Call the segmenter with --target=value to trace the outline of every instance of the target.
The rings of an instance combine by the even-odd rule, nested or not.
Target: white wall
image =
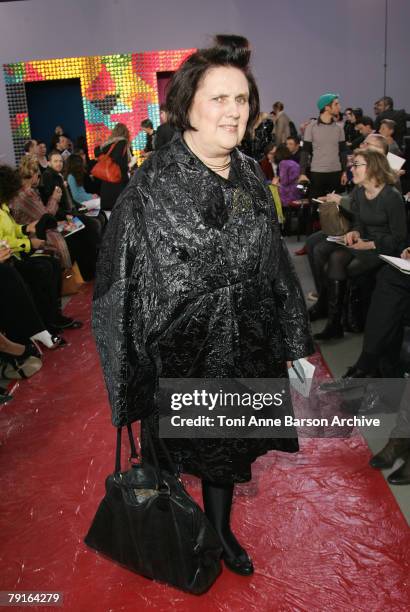
[[[137,51],[205,46],[215,32],[241,33],[250,39],[254,53],[254,68],[261,94],[262,107],[269,111],[273,100],[281,99],[296,123],[316,113],[315,101],[322,92],[335,90],[340,93],[342,105],[362,106],[370,113],[374,100],[383,94],[384,30],[384,0],[254,0],[149,0],[145,3],[137,0],[31,0],[33,1],[0,3],[0,63],[59,57],[67,57]],[[410,21],[410,0],[389,0],[389,42],[387,94],[392,95],[398,107],[410,107],[410,79],[409,74],[410,40],[408,33]],[[14,161],[4,82],[0,76],[0,152],[9,163]]]

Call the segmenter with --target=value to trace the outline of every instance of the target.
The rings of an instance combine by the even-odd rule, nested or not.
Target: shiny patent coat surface
[[[256,163],[236,150],[232,154],[232,170],[228,181],[212,172],[192,154],[179,136],[173,141],[152,155],[135,175],[121,196],[111,216],[100,253],[94,300],[93,326],[111,404],[113,425],[119,426],[153,414],[155,410],[154,395],[159,377],[286,377],[286,361],[313,353],[303,296],[276,221],[272,222],[271,199]],[[249,480],[250,464],[256,457],[273,448],[292,451],[297,450],[297,440],[184,440],[168,441],[175,460],[187,471],[212,480]]]

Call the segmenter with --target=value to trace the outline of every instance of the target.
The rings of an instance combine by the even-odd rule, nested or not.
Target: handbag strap
[[[145,430],[149,451],[158,477],[158,481],[164,481],[161,477],[161,470],[159,464],[158,458],[152,438],[152,435],[148,424]],[[121,472],[121,454],[122,432],[122,427],[117,427],[117,435],[115,459],[115,473]],[[169,466],[171,473],[177,477],[179,477],[179,473],[172,459],[168,449],[163,439],[158,437],[159,444],[163,451]],[[131,452],[130,459],[137,459],[139,456],[137,452],[132,430],[131,424],[127,424],[127,429],[130,445]]]
[[[122,431],[122,427],[118,427],[117,430],[116,453],[115,454],[115,471],[116,473],[121,471],[121,451]],[[130,445],[131,452],[130,459],[138,459],[139,456],[137,452],[132,430],[131,424],[127,424],[127,428]]]

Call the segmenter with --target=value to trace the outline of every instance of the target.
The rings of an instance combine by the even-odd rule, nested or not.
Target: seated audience
[[[306,247],[308,258],[319,299],[309,310],[310,321],[314,321],[327,316],[327,294],[326,296],[327,284],[325,270],[330,254],[337,248],[337,244],[326,240],[327,236],[323,231],[318,231],[310,235],[306,241]],[[386,139],[379,134],[371,133],[360,146],[360,148],[370,148],[378,151],[387,156],[388,148]],[[332,193],[319,199],[329,202],[335,202],[345,211],[351,212],[352,204],[355,194],[355,189],[349,193],[343,195]]]
[[[265,154],[263,158],[259,163],[267,181],[271,181],[274,178],[276,165],[275,160],[275,153],[276,147],[274,143],[270,143],[265,146]]]
[[[388,119],[384,119],[380,122],[379,133],[386,138],[388,145],[389,149],[389,153],[391,153],[399,156],[403,155],[397,143],[394,138],[395,128],[395,121]]]
[[[109,139],[100,147],[97,147],[95,152],[97,158],[102,153],[107,153],[111,150],[110,155],[113,160],[117,163],[121,170],[121,183],[112,183],[105,181],[101,181],[101,209],[105,211],[111,211],[113,208],[119,196],[129,181],[129,175],[128,166],[130,159],[130,153],[129,149],[130,139],[130,135],[128,129],[125,124],[118,123],[114,128]]]
[[[327,275],[327,305],[328,321],[323,331],[313,337],[318,340],[325,340],[343,337],[343,328],[341,322],[343,303],[347,277],[356,279],[362,275],[368,275],[377,271],[383,264],[378,254],[395,255],[400,253],[407,238],[406,215],[402,197],[395,187],[396,175],[392,172],[385,156],[380,152],[368,148],[355,151],[352,168],[354,184],[359,187],[356,189],[352,209],[354,220],[352,230],[345,235],[345,246],[338,247],[329,255]]]
[[[300,175],[300,165],[295,161],[291,159],[291,154],[286,144],[282,144],[277,146],[274,153],[274,159],[278,167],[278,177],[271,182],[279,186],[279,191],[282,203],[285,206],[289,205],[294,200],[299,198],[300,194],[297,188],[298,179]]]
[[[65,171],[68,185],[73,199],[77,204],[81,204],[93,200],[99,199],[98,195],[94,193],[88,193],[84,187],[84,183],[86,172],[83,159],[80,155],[73,154],[67,159],[66,169]]]
[[[87,149],[79,147],[74,149],[73,154],[81,157],[83,163],[84,171],[83,180],[83,184],[85,191],[92,194],[95,193],[99,198],[101,189],[101,180],[91,175],[91,171],[97,160],[90,160],[87,153]]]
[[[360,146],[360,145],[365,139],[369,134],[373,133],[374,129],[374,124],[372,118],[368,116],[362,116],[357,120],[356,125],[356,129],[360,135],[355,138],[351,145],[351,148],[353,151]]]
[[[58,259],[44,253],[45,241],[40,239],[36,235],[36,222],[25,225],[17,224],[11,215],[8,204],[14,199],[21,187],[21,181],[17,171],[8,166],[2,165],[0,169],[0,199],[2,203],[0,209],[0,240],[3,241],[3,245],[11,249],[12,254],[9,260],[5,265],[13,265],[22,277],[29,287],[38,311],[48,330],[54,332],[63,327],[72,326],[73,320],[63,315],[61,307],[61,288],[62,280],[61,267]]]
[[[282,209],[285,217],[285,224],[284,231],[285,235],[290,234],[291,224],[291,210],[289,206],[293,201],[300,199],[300,192],[297,188],[298,181],[300,174],[300,165],[296,162],[290,159],[291,154],[286,144],[283,143],[276,147],[274,155],[276,163],[278,166],[278,176],[272,179],[272,184],[277,185],[282,205]]]
[[[300,141],[298,137],[290,136],[286,139],[286,145],[290,153],[290,159],[299,164],[300,164],[301,153],[300,146]]]
[[[28,347],[32,341],[40,342],[49,349],[56,348],[65,344],[64,338],[50,334],[38,311],[29,288],[13,264],[11,247],[5,245],[4,241],[0,246],[0,285],[3,289],[0,293],[0,327],[10,340]]]
[[[142,157],[145,159],[151,154],[155,147],[155,139],[156,133],[154,129],[151,121],[147,118],[142,121],[140,125],[141,129],[146,135],[146,144],[142,154]]]
[[[37,147],[37,153],[36,157],[39,164],[39,169],[42,174],[48,167],[47,149],[46,145],[44,141],[39,141]]]
[[[156,132],[155,143],[155,150],[157,150],[172,140],[175,132],[174,128],[168,123],[168,112],[165,104],[160,104],[160,119],[161,123]]]
[[[382,119],[389,119],[395,121],[395,139],[400,149],[403,144],[403,139],[407,132],[407,123],[410,119],[410,115],[403,109],[394,109],[393,99],[389,96],[383,96],[378,102],[379,112],[376,118],[375,124],[375,128],[378,132]]]
[[[61,188],[56,186],[46,205],[44,205],[37,189],[40,177],[39,164],[35,158],[26,157],[21,160],[19,167],[19,172],[22,185],[16,196],[10,201],[9,206],[12,214],[16,222],[23,225],[38,221],[47,213],[53,217],[56,215],[62,194]],[[50,247],[58,254],[62,268],[67,269],[71,268],[72,264],[66,241],[58,230],[54,228],[52,229],[47,229],[45,233],[46,240],[45,245]]]
[[[49,168],[43,173],[40,188],[40,194],[44,203],[47,204],[50,197],[55,191],[55,187],[59,187],[61,191],[61,196],[58,208],[55,214],[56,220],[69,220],[74,216],[78,217],[86,227],[67,237],[66,240],[72,261],[76,261],[84,280],[88,281],[94,279],[98,248],[101,240],[101,224],[98,219],[90,218],[83,214],[79,213],[77,208],[74,204],[67,188],[67,184],[62,175],[63,165],[63,161],[60,153],[54,150],[49,157]]]
[[[268,113],[260,113],[250,134],[246,134],[241,144],[240,149],[247,155],[259,162],[264,158],[265,147],[269,144],[274,143],[274,138],[272,133],[273,127],[273,121],[271,117]]]
[[[64,162],[65,162],[67,158],[71,155],[72,145],[71,141],[69,139],[66,135],[60,135],[57,140],[56,142],[55,149],[56,150],[60,153],[62,157]]]
[[[345,109],[344,117],[345,115],[344,131],[345,135],[346,145],[350,147],[352,143],[357,137],[356,128],[356,116],[353,111],[353,108],[349,107]]]
[[[32,156],[36,156],[38,151],[37,149],[38,145],[37,140],[33,139],[27,141],[24,145],[24,154],[27,155]]]

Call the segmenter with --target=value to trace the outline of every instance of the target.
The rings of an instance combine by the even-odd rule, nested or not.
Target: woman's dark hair
[[[278,165],[281,161],[286,160],[291,158],[291,154],[285,143],[283,143],[278,145],[274,155],[275,161]]]
[[[358,107],[352,109],[352,113],[354,116],[356,120],[356,122],[357,124],[363,115],[363,111],[362,108]]]
[[[269,142],[271,143],[266,144],[264,148],[264,155],[267,156],[275,147],[276,146],[274,142]]]
[[[249,68],[249,64],[251,52],[247,39],[241,36],[233,35],[216,35],[214,39],[214,46],[206,49],[200,49],[186,59],[173,76],[168,89],[166,103],[168,110],[168,122],[181,132],[194,129],[189,120],[189,112],[196,92],[201,81],[208,70],[214,67],[233,67],[241,70],[247,79],[249,88],[249,117],[246,131],[250,132],[259,113],[259,95],[255,80]]]
[[[84,182],[84,178],[85,170],[83,160],[80,155],[72,154],[67,158],[65,172],[66,178],[70,173],[75,178],[76,182],[79,186],[82,186]]]
[[[17,194],[22,187],[22,183],[18,171],[7,165],[0,165],[0,205],[4,203],[8,204]]]
[[[153,129],[153,123],[148,118],[141,121],[140,127],[148,129]]]

